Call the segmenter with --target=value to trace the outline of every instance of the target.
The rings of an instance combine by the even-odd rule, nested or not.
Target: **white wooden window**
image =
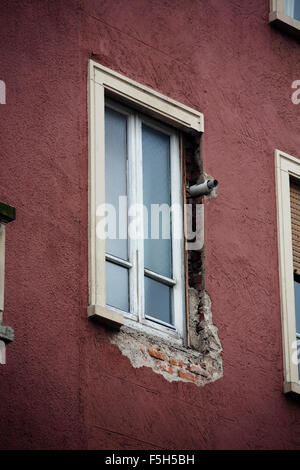
[[[124,231],[124,227],[130,227],[130,237],[123,233],[123,239],[117,238],[121,233],[112,233],[114,239],[106,238],[106,305],[132,319],[153,327],[153,323],[176,331],[182,335],[184,323],[184,275],[182,210],[171,214],[168,209],[172,206],[178,209],[182,209],[179,140],[176,130],[171,128],[117,103],[107,100],[105,109],[106,187],[106,202],[116,209],[116,220],[120,222],[116,232]],[[161,223],[157,234],[151,222],[151,204],[154,213],[160,206],[166,208],[165,223],[169,229],[163,238]],[[135,224],[135,214],[139,215],[141,223],[137,234]],[[128,204],[121,204],[120,196],[127,199]],[[124,215],[126,205],[129,209],[128,217]],[[136,212],[142,205],[145,210]],[[181,236],[175,238],[176,233]]]
[[[269,21],[277,25],[283,29],[299,36],[300,26],[300,0],[270,0],[270,10]]]
[[[203,118],[202,114],[94,62],[89,63],[89,188],[90,192],[89,227],[90,240],[89,255],[89,300],[88,315],[115,325],[125,324],[164,336],[170,336],[176,341],[181,341],[185,334],[185,326],[183,231],[182,184],[179,138],[179,130],[196,133],[203,132]],[[170,238],[162,238],[161,229],[157,240],[152,238],[151,204],[156,204],[155,211],[161,203],[172,207],[170,222]],[[104,239],[96,232],[104,212],[98,209],[106,203],[116,208],[117,220],[122,219],[116,226],[117,239]],[[148,218],[140,211],[142,222],[137,229],[135,224],[137,211],[131,212],[136,205],[145,206],[148,211]],[[127,204],[127,208],[120,208],[120,195]]]
[[[300,160],[276,149],[275,153],[276,171],[276,182],[278,225],[279,263],[281,304],[283,345],[284,369],[284,392],[300,393],[299,370],[299,362],[300,316],[299,287],[294,275],[293,251],[292,242],[292,226],[290,189],[291,181],[296,181],[300,183]]]
[[[0,201],[0,364],[6,364],[6,344],[13,341],[14,335],[14,331],[11,327],[3,325],[4,301],[5,273],[5,251],[6,225],[11,222],[15,220],[16,216],[16,211],[14,207],[4,203]]]

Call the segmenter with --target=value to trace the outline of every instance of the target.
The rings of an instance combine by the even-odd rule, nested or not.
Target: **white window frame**
[[[290,177],[300,179],[300,160],[279,150],[275,150],[276,179],[277,214],[278,230],[279,262],[280,287],[281,305],[284,371],[284,393],[293,392],[299,394],[300,390],[298,367],[292,360],[292,355],[296,353],[292,346],[296,340],[296,320],[295,307],[294,286],[293,263],[292,238],[290,198]]]
[[[270,0],[270,7],[269,22],[276,24],[286,30],[292,33],[296,33],[297,37],[300,33],[300,21],[293,18],[285,13],[285,5],[284,0]]]
[[[129,260],[124,262],[106,253],[106,261],[112,261],[124,267],[129,267],[130,279],[130,312],[124,312],[111,306],[107,307],[127,318],[136,321],[144,325],[174,336],[183,336],[184,330],[184,305],[183,301],[184,283],[184,273],[182,268],[184,264],[183,251],[183,241],[175,237],[176,233],[183,234],[183,217],[181,213],[181,217],[172,217],[172,259],[173,275],[172,279],[156,274],[144,269],[144,245],[143,236],[139,239],[128,239]],[[105,106],[127,116],[128,153],[128,206],[143,203],[143,184],[141,136],[142,130],[142,124],[146,124],[150,127],[170,136],[170,170],[171,192],[171,205],[177,205],[182,208],[181,178],[179,144],[179,138],[175,129],[156,121],[151,118],[108,99],[106,99]],[[149,277],[172,287],[173,294],[172,298],[174,321],[174,326],[165,326],[162,321],[146,319],[144,308],[144,276],[147,271]]]
[[[89,64],[88,93],[89,101],[88,117],[89,121],[89,296],[88,317],[96,317],[112,326],[129,325],[147,332],[170,336],[176,341],[181,342],[185,329],[183,324],[184,312],[180,315],[175,313],[175,328],[171,329],[161,324],[142,318],[141,309],[137,307],[137,303],[143,303],[143,299],[139,298],[133,301],[134,311],[127,314],[106,305],[105,268],[105,241],[96,237],[97,207],[105,202],[105,145],[104,114],[107,97],[124,103],[127,107],[131,106],[139,112],[142,120],[153,126],[155,125],[151,117],[160,120],[159,129],[170,133],[171,153],[176,151],[179,147],[176,134],[167,125],[189,132],[198,133],[204,132],[204,119],[202,113],[194,110],[97,63],[90,59]],[[180,264],[178,260],[174,265],[173,277],[178,285],[178,289],[184,292],[184,263]],[[178,158],[171,160],[171,172],[173,172],[173,183],[181,187],[180,173],[172,165],[176,166],[179,159],[179,153]],[[129,174],[129,200],[133,184],[141,176],[132,171]],[[129,253],[134,272],[136,272],[135,257],[129,248]],[[139,131],[129,131],[129,145],[133,145],[133,132]],[[176,247],[177,240],[173,241],[173,251]],[[177,191],[178,202],[181,196]],[[134,129],[133,121],[129,126]],[[137,311],[139,315],[138,322],[136,317]],[[141,274],[138,281],[141,282]]]

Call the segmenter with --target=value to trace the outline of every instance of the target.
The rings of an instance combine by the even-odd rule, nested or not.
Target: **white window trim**
[[[300,21],[297,20],[289,16],[285,13],[284,0],[270,0],[270,7],[269,22],[278,24],[284,26],[288,30],[292,32],[296,32],[298,36],[300,29]]]
[[[177,323],[177,330],[173,331],[159,324],[145,320],[143,324],[125,317],[122,311],[105,306],[105,241],[96,237],[96,213],[97,207],[105,202],[105,161],[104,122],[105,94],[125,102],[126,104],[177,128],[190,132],[198,133],[204,131],[204,119],[202,114],[149,88],[144,86],[90,60],[89,65],[88,91],[89,145],[89,297],[88,316],[98,318],[114,326],[119,326],[123,324],[127,324],[153,333],[153,329],[160,335],[165,335],[167,330],[169,336],[173,336],[175,342],[180,340],[180,333],[184,332]],[[179,273],[173,272],[174,277],[180,275]],[[174,138],[171,138],[171,145],[174,145]]]
[[[300,393],[300,388],[297,364],[293,364],[292,357],[293,352],[292,345],[296,339],[296,325],[293,268],[292,238],[291,221],[290,196],[290,176],[300,179],[300,160],[279,150],[275,150],[276,180],[277,213],[278,229],[279,267],[281,305],[282,329],[283,345],[284,379],[284,392],[287,393],[291,392]]]

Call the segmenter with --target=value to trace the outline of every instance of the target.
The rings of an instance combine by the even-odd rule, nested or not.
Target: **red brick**
[[[159,362],[157,362],[157,369],[161,370],[170,374],[173,374],[174,373],[174,369],[170,366],[167,365],[167,364]]]
[[[207,373],[199,364],[189,364],[187,368],[188,368],[188,370],[196,374],[201,375],[207,377],[208,374]]]
[[[170,364],[175,366],[184,367],[184,363],[175,359],[172,359],[172,357],[169,361]]]
[[[181,378],[191,382],[194,382],[196,378],[195,375],[189,372],[185,372],[181,370],[178,370],[178,376]]]
[[[152,349],[148,349],[148,351],[149,355],[160,360],[164,361],[168,361],[168,357],[158,350]]]

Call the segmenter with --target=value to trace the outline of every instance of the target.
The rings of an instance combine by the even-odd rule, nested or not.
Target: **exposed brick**
[[[148,351],[149,355],[160,360],[164,361],[168,361],[168,357],[158,350],[152,349],[148,349]]]
[[[188,370],[198,375],[203,375],[201,376],[207,377],[208,374],[207,373],[199,364],[189,364],[188,366]]]
[[[176,360],[171,358],[169,361],[170,364],[176,366],[180,367],[184,367],[184,363],[181,361]]]
[[[169,365],[164,363],[165,362],[157,362],[157,369],[161,370],[170,374],[173,374],[174,373],[174,369],[170,366]]]
[[[170,344],[158,338],[149,340],[147,336],[130,328],[122,330],[115,335],[112,342],[119,346],[124,355],[129,357],[134,367],[139,367],[143,366],[150,367],[155,373],[163,375],[169,382],[182,381],[200,386],[204,386],[212,380],[221,377],[223,373],[221,355],[221,344],[218,351],[218,339],[211,323],[211,303],[208,294],[203,290],[199,292],[190,286],[189,289],[190,336],[191,339],[191,348],[185,348],[184,346],[174,347]],[[198,264],[200,270],[201,257],[198,257],[193,254],[192,258],[197,267],[195,275],[199,275]],[[200,312],[203,316],[203,324],[199,324]],[[213,345],[212,355],[210,355],[210,340]],[[200,329],[204,331],[203,335]]]
[[[193,374],[192,373],[183,371],[179,369],[178,372],[178,376],[181,378],[191,382],[195,382],[196,378],[197,377]]]

